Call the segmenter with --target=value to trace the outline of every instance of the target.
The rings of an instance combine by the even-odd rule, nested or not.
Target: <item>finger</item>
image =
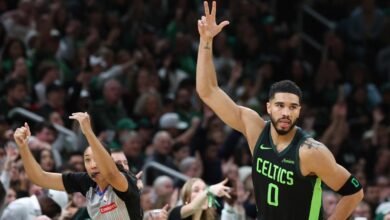
[[[209,6],[207,1],[204,1],[204,5],[205,15],[207,16],[211,15],[210,14]]]
[[[204,25],[205,24],[207,20],[206,17],[207,16],[203,16],[201,17],[201,21]]]
[[[216,17],[216,1],[213,1],[212,4],[211,16],[214,18]]]
[[[230,199],[231,197],[228,193],[223,191],[223,195],[228,198]]]
[[[140,171],[140,172],[136,174],[136,178],[139,179],[142,177],[143,171]]]
[[[169,204],[166,204],[162,209],[166,211],[170,210],[169,209]]]
[[[220,183],[224,185],[228,182],[228,178],[225,178],[225,179]]]
[[[31,134],[30,128],[27,122],[25,122],[24,126],[26,130],[26,134],[28,137],[32,135]]]
[[[224,21],[222,22],[217,26],[221,29],[222,29],[226,26],[230,24],[230,22],[228,21]]]

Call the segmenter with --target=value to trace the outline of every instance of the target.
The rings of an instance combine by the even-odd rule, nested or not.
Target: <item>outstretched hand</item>
[[[211,193],[218,197],[224,197],[231,198],[230,194],[229,193],[231,189],[229,188],[231,187],[226,186],[226,184],[228,181],[227,177],[226,179],[219,183],[211,186],[210,185],[210,189],[209,189]]]
[[[201,18],[198,22],[198,30],[201,38],[206,40],[211,39],[219,33],[223,28],[224,27],[229,24],[229,21],[223,21],[219,24],[216,23],[216,1],[212,1],[212,8],[210,13],[209,6],[209,5],[207,1],[205,1],[204,4],[205,15],[201,17]]]
[[[30,129],[28,124],[26,123],[21,127],[16,129],[16,131],[14,133],[14,137],[15,141],[19,147],[23,147],[28,146],[28,140],[31,135]]]
[[[71,119],[77,120],[79,122],[81,130],[85,135],[85,132],[92,128],[91,127],[91,126],[89,114],[86,112],[79,112],[75,113],[72,113],[72,115],[68,117]]]

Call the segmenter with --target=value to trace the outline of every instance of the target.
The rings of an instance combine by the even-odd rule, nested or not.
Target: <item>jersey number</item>
[[[269,183],[268,187],[267,198],[267,203],[272,206],[278,206],[279,190],[278,186],[272,183]]]

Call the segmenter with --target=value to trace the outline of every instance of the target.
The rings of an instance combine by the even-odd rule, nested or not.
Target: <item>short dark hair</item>
[[[292,81],[290,80],[282,80],[271,85],[271,87],[269,91],[268,98],[269,100],[273,99],[276,93],[289,93],[297,95],[299,98],[300,103],[302,99],[302,92],[298,85]]]
[[[58,131],[55,127],[54,124],[48,121],[41,121],[43,122],[39,122],[35,125],[34,129],[35,133],[39,133],[40,132],[44,129],[46,128],[53,132],[56,135],[54,136],[58,136]]]

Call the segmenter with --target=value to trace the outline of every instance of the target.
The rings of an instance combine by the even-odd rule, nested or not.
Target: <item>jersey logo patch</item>
[[[100,213],[104,214],[105,213],[115,210],[117,208],[117,204],[116,206],[115,202],[113,202],[104,206],[100,207]]]
[[[295,164],[295,161],[284,158],[282,161],[282,163]]]
[[[271,147],[267,147],[263,145],[265,144],[261,144],[260,147],[260,149],[265,150],[271,150],[272,148]]]

